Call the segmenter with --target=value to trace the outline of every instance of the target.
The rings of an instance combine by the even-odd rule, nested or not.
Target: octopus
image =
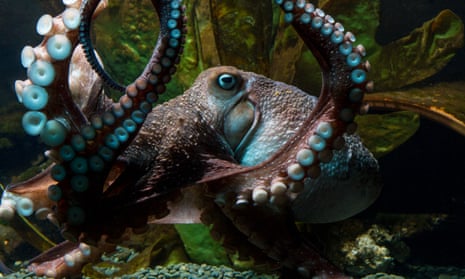
[[[292,25],[319,63],[322,73],[322,89],[317,98],[295,87],[252,72],[245,72],[231,66],[217,66],[202,72],[187,91],[166,103],[155,105],[171,79],[181,58],[187,30],[186,19],[181,0],[151,0],[160,21],[160,33],[150,61],[133,83],[123,86],[114,81],[103,68],[90,40],[91,21],[108,5],[104,0],[64,0],[65,10],[58,16],[43,15],[37,22],[37,32],[45,38],[37,47],[25,46],[21,55],[22,64],[27,70],[27,79],[15,82],[18,100],[27,108],[21,122],[27,135],[38,136],[49,148],[45,154],[54,161],[51,166],[31,179],[8,186],[3,194],[0,207],[0,218],[7,221],[16,214],[49,220],[58,226],[66,241],[30,261],[29,269],[40,275],[62,277],[78,273],[84,264],[94,260],[111,245],[119,242],[128,231],[134,234],[144,233],[148,223],[191,223],[202,222],[210,226],[212,234],[231,252],[252,256],[257,264],[264,263],[270,271],[280,269],[304,278],[349,278],[299,233],[295,222],[321,223],[345,219],[367,208],[379,195],[381,186],[377,162],[355,133],[357,127],[353,117],[366,111],[363,101],[364,93],[372,90],[373,82],[366,80],[370,65],[364,58],[366,50],[360,45],[355,45],[355,36],[323,11],[303,0],[288,1],[276,0],[276,4],[284,10],[284,20]],[[105,95],[103,87],[122,92],[117,102]]]

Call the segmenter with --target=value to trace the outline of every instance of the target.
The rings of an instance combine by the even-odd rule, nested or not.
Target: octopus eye
[[[220,75],[219,75],[217,79],[217,83],[219,86],[221,88],[225,90],[230,90],[234,88],[237,82],[237,81],[236,77],[230,74],[225,73]]]

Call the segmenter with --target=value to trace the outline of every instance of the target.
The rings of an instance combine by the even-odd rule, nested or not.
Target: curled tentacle
[[[56,206],[54,217],[63,227],[66,236],[76,238],[84,231],[99,231],[100,226],[97,214],[105,183],[111,168],[117,157],[129,144],[136,135],[159,95],[165,91],[167,84],[176,70],[184,41],[185,25],[184,9],[178,0],[152,1],[160,21],[160,34],[151,58],[143,72],[134,82],[125,88],[125,94],[102,113],[93,115],[87,118],[72,100],[68,82],[68,74],[72,52],[78,44],[80,31],[82,39],[86,37],[86,23],[104,7],[106,3],[98,1],[84,1],[80,15],[79,10],[80,1],[69,1],[66,9],[61,15],[54,18],[48,15],[41,18],[37,27],[38,33],[45,36],[43,42],[35,48],[25,47],[22,54],[22,63],[28,70],[28,80],[16,82],[17,97],[29,110],[23,117],[24,130],[31,135],[40,135],[43,141],[51,147],[50,156],[56,160],[56,164],[51,168],[50,175],[57,183],[48,186],[48,196]],[[11,202],[6,204],[15,204],[20,197],[15,196],[14,189],[9,189],[13,193],[7,196]],[[31,214],[38,208],[30,199]],[[84,30],[77,31],[82,17]],[[92,48],[87,45],[87,53],[93,53]]]
[[[372,89],[373,83],[365,79],[370,63],[361,61],[366,52],[361,45],[354,47],[355,36],[349,32],[344,33],[344,29],[340,23],[335,22],[333,18],[311,4],[303,1],[275,1],[286,11],[285,19],[293,24],[295,28],[319,62],[323,73],[323,84],[318,102],[296,135],[283,146],[276,154],[260,165],[242,170],[231,172],[226,178],[236,175],[236,179],[242,179],[246,185],[240,195],[242,200],[245,196],[253,202],[260,203],[267,202],[276,195],[285,194],[292,200],[294,193],[298,193],[303,180],[307,178],[315,178],[320,175],[319,164],[329,162],[332,158],[332,150],[339,149],[344,145],[343,133],[354,133],[357,127],[354,121],[355,115],[360,112],[364,93]],[[212,176],[203,181],[215,180],[219,177]],[[263,187],[255,187],[264,183]]]
[[[349,32],[344,32],[344,27],[323,11],[304,1],[277,1],[285,13],[285,20],[291,23],[319,63],[323,74],[322,86],[318,103],[305,122],[302,128],[296,136],[297,140],[290,143],[284,148],[288,151],[280,154],[289,154],[285,156],[277,156],[274,161],[278,160],[286,163],[282,165],[278,175],[272,179],[270,186],[271,194],[283,192],[291,186],[297,184],[307,177],[314,178],[320,175],[319,164],[332,160],[332,150],[341,148],[343,141],[342,134],[355,132],[357,126],[354,120],[355,115],[360,112],[364,93],[372,89],[373,83],[366,80],[369,63],[361,61],[366,54],[364,47],[360,45],[354,46],[355,36]],[[280,168],[272,167],[275,171]],[[283,185],[288,185],[285,189]]]
[[[105,84],[114,89],[121,92],[125,92],[125,86],[119,84],[111,78],[109,74],[104,70],[102,66],[99,62],[96,56],[92,43],[90,36],[91,22],[93,15],[94,10],[95,10],[100,2],[100,0],[89,0],[87,4],[83,8],[80,26],[79,39],[80,42],[83,47],[86,57],[93,70],[101,77]]]
[[[345,277],[327,261],[321,260],[311,246],[304,244],[296,234],[297,230],[284,231],[274,234],[266,234],[273,229],[254,225],[255,219],[250,217],[252,213],[264,219],[263,224],[275,223],[277,227],[293,227],[285,221],[291,218],[289,205],[303,189],[304,180],[319,178],[321,172],[320,164],[332,161],[333,150],[344,147],[343,133],[351,134],[356,130],[355,115],[360,112],[364,93],[372,89],[373,83],[366,80],[369,63],[363,61],[365,50],[362,45],[354,46],[355,38],[353,34],[345,31],[343,26],[321,10],[316,8],[311,4],[301,0],[288,1],[276,0],[285,13],[284,18],[286,22],[291,23],[319,63],[322,71],[322,86],[318,102],[294,137],[270,158],[261,164],[244,170],[233,171],[226,177],[208,177],[205,181],[216,180],[208,186],[212,192],[222,194],[218,190],[230,185],[243,185],[232,190],[235,194],[235,199],[218,199],[217,203],[226,215],[236,224],[238,229],[249,236],[249,241],[253,242],[272,258],[297,271],[303,276],[322,275],[338,278]],[[294,253],[282,254],[278,252],[295,245]],[[267,209],[275,213],[268,216]],[[269,237],[263,240],[263,236]]]
[[[37,47],[25,46],[21,54],[21,63],[27,70],[27,79],[23,81],[16,81],[15,88],[19,102],[23,103],[28,110],[23,116],[22,124],[26,133],[33,136],[40,136],[41,140],[55,149],[62,145],[70,134],[78,133],[80,128],[88,123],[87,119],[73,100],[68,80],[68,76],[73,52],[78,45],[78,29],[80,21],[80,15],[79,8],[81,1],[67,1],[65,11],[54,18],[49,15],[43,15],[37,22],[36,29],[39,34],[44,36],[43,40]],[[50,171],[46,171],[47,175],[35,178],[34,187],[28,187],[29,183],[8,186],[2,198],[2,202],[0,206],[0,217],[8,219],[15,211],[26,216],[30,215],[37,211],[42,209],[43,201],[47,194],[47,188],[52,184],[42,177],[50,177]],[[51,204],[57,205],[53,200],[48,200]],[[28,210],[23,210],[27,205]],[[96,13],[100,12],[100,8]]]

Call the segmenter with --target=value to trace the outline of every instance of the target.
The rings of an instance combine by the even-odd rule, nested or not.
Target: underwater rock
[[[388,231],[375,225],[365,233],[360,235],[352,242],[346,243],[342,248],[341,252],[345,253],[345,258],[347,262],[346,269],[350,274],[363,275],[372,272],[381,271],[381,272],[390,270],[393,265],[394,259],[390,254],[388,247],[383,246],[383,242],[389,241],[392,237]]]
[[[338,247],[333,250],[334,261],[339,262],[349,274],[360,276],[366,275],[375,272],[388,272],[394,267],[394,259],[389,249],[386,244],[395,241],[399,241],[386,228],[377,225],[373,225],[368,228],[364,228],[355,238],[350,237],[343,240],[339,243]],[[356,220],[350,220],[342,223],[340,227],[336,229],[339,235],[354,235],[354,230],[359,230],[364,226]]]
[[[344,268],[346,272],[358,278],[366,275],[380,273],[392,273],[399,270],[399,266],[404,267],[410,257],[411,249],[406,242],[420,233],[435,230],[447,216],[440,214],[384,214],[378,213],[375,218],[361,219],[355,218],[336,223],[316,226],[315,224],[309,228],[304,226],[303,230],[312,232],[317,239],[325,243],[323,244],[327,251],[328,258],[338,265]]]

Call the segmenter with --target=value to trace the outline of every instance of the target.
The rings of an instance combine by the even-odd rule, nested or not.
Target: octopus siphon
[[[58,16],[43,15],[37,22],[37,32],[45,38],[37,47],[25,46],[21,55],[22,64],[27,70],[27,79],[14,84],[18,98],[27,110],[22,119],[23,128],[28,135],[37,136],[50,148],[45,154],[54,161],[49,168],[29,180],[8,186],[3,194],[0,207],[0,218],[7,220],[16,214],[50,220],[57,225],[66,241],[32,260],[29,269],[40,275],[62,277],[78,273],[85,263],[96,260],[105,248],[103,243],[118,243],[127,230],[136,233],[143,233],[149,223],[190,223],[201,222],[211,226],[212,236],[221,240],[228,252],[251,255],[257,263],[266,262],[270,270],[282,269],[304,278],[349,278],[298,233],[296,222],[319,223],[343,220],[367,208],[379,195],[381,188],[377,162],[355,133],[357,127],[353,117],[367,110],[363,104],[364,93],[372,90],[373,82],[366,80],[370,64],[362,58],[366,55],[363,45],[355,45],[355,36],[323,11],[303,0],[275,1],[284,13],[284,20],[292,25],[319,63],[322,74],[322,87],[318,98],[289,85],[252,72],[245,72],[231,66],[219,66],[205,70],[183,94],[163,104],[157,104],[158,96],[165,91],[180,62],[187,31],[185,9],[179,0],[151,0],[161,24],[158,39],[151,58],[138,78],[130,85],[120,85],[103,69],[90,39],[91,22],[108,4],[102,0],[63,0],[66,9]],[[117,102],[104,95],[104,86],[123,93]]]

